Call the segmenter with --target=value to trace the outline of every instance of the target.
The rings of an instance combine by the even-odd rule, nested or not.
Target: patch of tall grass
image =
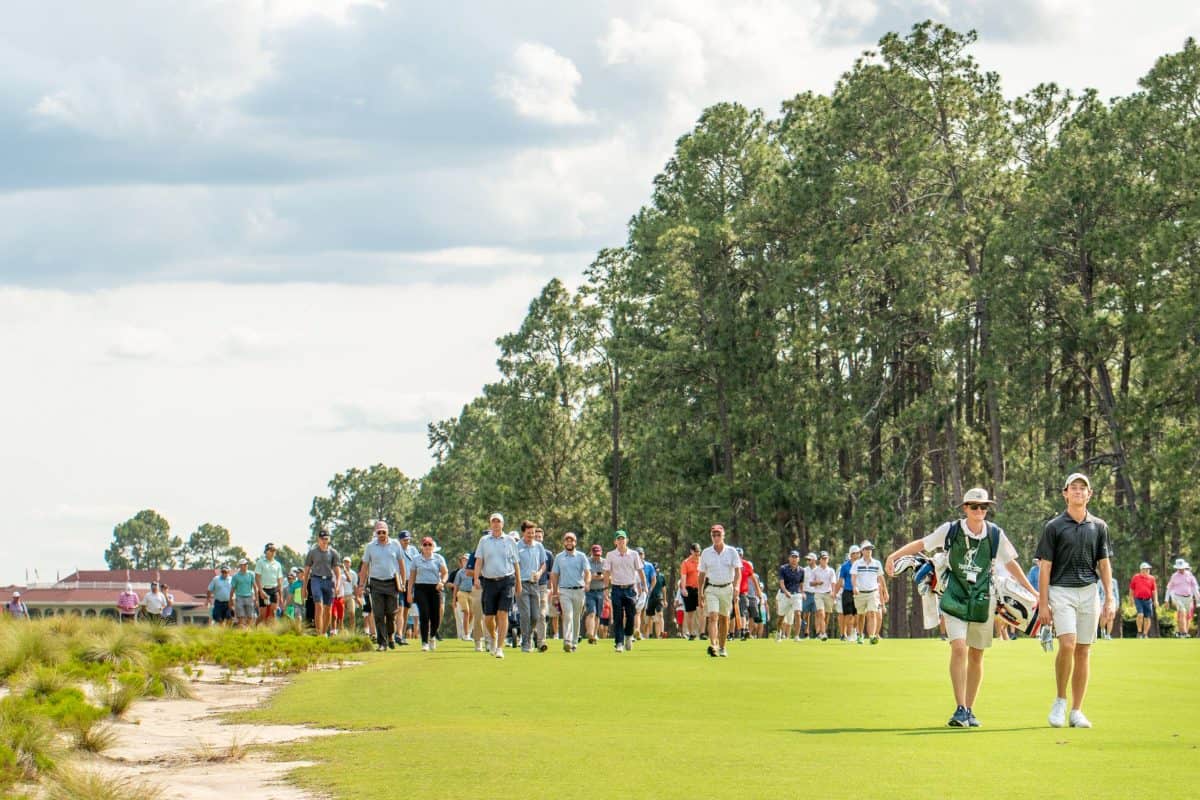
[[[94,771],[75,768],[66,768],[57,771],[51,779],[45,783],[45,800],[159,800],[163,795],[162,789],[152,784],[133,779],[109,777]]]

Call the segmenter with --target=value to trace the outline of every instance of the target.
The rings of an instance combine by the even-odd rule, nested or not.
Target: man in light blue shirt
[[[407,620],[412,609],[407,600],[407,581],[411,580],[413,569],[413,561],[419,555],[419,551],[412,543],[412,533],[407,530],[401,530],[398,535],[399,544],[405,567],[406,578],[402,582],[404,586],[398,598],[399,607],[397,613],[396,627],[397,631],[396,643],[402,646],[407,646],[408,642],[404,632],[413,625]]]
[[[521,527],[522,540],[516,546],[520,573],[523,578],[518,599],[518,608],[521,636],[521,652],[531,652],[534,645],[540,653],[547,650],[545,639],[546,624],[541,605],[541,595],[538,585],[544,571],[546,562],[546,551],[542,543],[535,539],[536,524],[530,521],[524,521]]]
[[[576,534],[568,531],[563,536],[564,550],[555,556],[551,572],[551,595],[559,598],[563,619],[563,648],[565,652],[575,652],[580,636],[580,627],[582,622],[585,592],[591,577],[588,558],[576,549],[577,539]]]
[[[377,643],[377,652],[395,648],[396,620],[400,587],[409,576],[403,551],[399,543],[390,540],[387,522],[381,520],[375,524],[374,531],[376,539],[365,547],[360,570],[359,581],[370,594],[371,608]]]
[[[231,604],[232,587],[231,572],[229,565],[221,565],[220,573],[211,580],[207,590],[208,600],[212,606],[212,618],[215,624],[226,625],[232,620],[233,614]]]
[[[515,587],[520,583],[520,572],[515,545],[503,532],[504,517],[497,512],[492,514],[489,521],[490,533],[479,540],[476,550],[475,590],[481,592],[480,596],[484,622],[492,643],[491,653],[497,658],[503,658],[503,639],[508,627],[508,617],[513,603]]]

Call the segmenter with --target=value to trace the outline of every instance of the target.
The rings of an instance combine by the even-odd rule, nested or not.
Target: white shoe
[[[1071,711],[1069,717],[1069,723],[1071,727],[1078,728],[1090,728],[1093,726],[1084,714],[1083,714],[1081,710],[1076,709]]]
[[[718,652],[718,656],[721,657],[726,657],[728,656],[727,652],[725,648],[720,648]]]
[[[615,648],[615,652],[620,653],[624,652],[624,648],[625,649],[623,644],[616,644],[614,650]]]
[[[624,643],[627,651],[632,651],[633,649],[633,640],[628,640]]]
[[[475,652],[484,652],[484,647],[482,641],[480,641],[475,643]]]
[[[1065,698],[1056,698],[1053,704],[1048,718],[1049,724],[1053,727],[1060,728],[1066,725],[1067,702]]]
[[[423,652],[430,652],[431,649],[429,643],[424,643],[421,648]]]
[[[504,652],[503,648],[497,648],[494,652],[495,658],[500,659],[504,659]]]
[[[437,641],[438,640],[434,639],[430,641],[430,649],[432,650],[436,650],[437,646]]]

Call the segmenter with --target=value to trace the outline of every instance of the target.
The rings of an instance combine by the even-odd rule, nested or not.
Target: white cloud
[[[496,95],[510,101],[521,116],[555,125],[577,125],[590,122],[594,117],[577,106],[575,98],[576,91],[582,81],[582,76],[573,62],[544,44],[523,42],[515,50],[512,61],[512,71],[499,74],[495,84]]]

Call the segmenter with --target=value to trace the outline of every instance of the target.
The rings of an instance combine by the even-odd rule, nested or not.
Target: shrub
[[[54,665],[63,662],[66,649],[62,638],[55,634],[49,626],[37,624],[23,624],[21,625],[7,625],[2,628],[3,638],[0,642],[0,678],[7,678],[24,669],[33,669],[39,666]]]
[[[22,778],[34,779],[40,774],[53,769],[55,760],[59,753],[54,731],[46,717],[30,711],[31,703],[11,696],[0,700],[0,751],[3,755],[0,760],[10,763],[9,771]]]
[[[103,699],[104,705],[112,716],[118,718],[123,717],[135,700],[142,696],[144,687],[144,682],[134,685],[119,682],[109,685]]]
[[[138,800],[158,800],[164,795],[161,788],[144,782],[130,779],[107,777],[97,772],[68,768],[58,771],[46,785],[45,800],[129,800],[134,797]]]
[[[87,643],[81,653],[82,659],[89,662],[111,665],[116,668],[124,668],[144,665],[147,659],[142,643],[137,635],[126,627],[117,629],[112,635],[96,638]]]
[[[44,700],[71,685],[70,678],[62,671],[54,667],[46,666],[40,666],[16,676],[11,682],[15,692],[31,699]]]
[[[162,669],[149,673],[146,680],[146,694],[155,697],[163,697],[175,699],[193,699],[195,694],[187,679],[181,675],[169,669]]]

